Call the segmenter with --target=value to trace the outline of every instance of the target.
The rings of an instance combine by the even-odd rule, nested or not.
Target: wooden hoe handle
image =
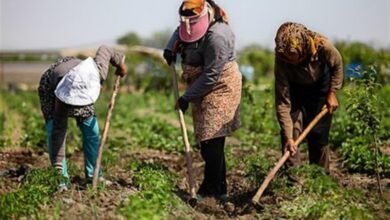
[[[98,181],[98,176],[101,165],[101,162],[103,150],[103,146],[104,146],[107,139],[108,132],[111,119],[112,113],[114,107],[117,94],[119,89],[120,81],[120,76],[116,76],[115,80],[115,84],[113,89],[113,93],[110,101],[106,118],[105,124],[103,130],[102,139],[99,146],[98,156],[96,161],[93,178],[93,189],[97,189],[96,188]]]
[[[184,118],[184,115],[180,108],[177,109],[179,118],[180,124],[183,140],[185,147],[185,156],[187,168],[188,180],[190,191],[191,198],[196,198],[195,182],[194,181],[192,165],[191,150],[190,145],[188,139],[187,130]],[[174,61],[170,66],[172,71],[173,83],[175,99],[176,102],[179,98],[179,93],[177,80],[177,76]]]
[[[277,172],[290,156],[290,151],[286,151],[282,157],[277,163],[274,168],[270,171],[260,187],[253,198],[252,197],[252,202],[253,204],[257,204],[263,193],[268,186],[270,182],[274,177]],[[327,108],[323,108],[321,112],[315,117],[305,129],[303,132],[294,143],[296,144],[294,145],[299,145],[306,137],[311,130],[318,122],[322,117],[328,113],[328,109]]]

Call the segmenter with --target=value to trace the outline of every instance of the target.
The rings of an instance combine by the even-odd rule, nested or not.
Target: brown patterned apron
[[[237,64],[234,60],[233,62],[226,63],[218,80],[211,90],[207,95],[200,99],[192,102],[192,112],[195,136],[197,143],[207,140],[227,136],[240,127],[240,121],[239,117],[242,81],[242,77]],[[182,65],[183,72],[182,79],[190,86],[202,73],[202,67],[195,67],[187,65]]]

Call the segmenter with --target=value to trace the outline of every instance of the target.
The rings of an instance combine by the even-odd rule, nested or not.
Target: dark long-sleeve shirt
[[[230,27],[226,24],[221,22],[217,22],[210,27],[204,37],[199,41],[193,43],[185,44],[182,52],[183,64],[194,66],[203,66],[203,72],[186,91],[183,96],[184,100],[192,101],[200,98],[207,94],[212,88],[219,78],[225,64],[235,60],[235,37]],[[167,48],[172,49],[175,41],[179,39],[178,30],[176,30],[169,42]]]
[[[323,46],[318,52],[319,61],[311,61],[303,64],[295,65],[286,63],[276,57],[275,60],[275,93],[277,116],[279,123],[283,133],[286,138],[292,138],[293,125],[290,114],[291,108],[291,98],[290,91],[292,82],[304,85],[311,85],[317,82],[323,74],[330,74],[330,91],[338,91],[342,86],[344,76],[343,73],[343,67],[341,55],[329,40],[325,39]],[[322,61],[325,65],[319,65]],[[326,67],[329,71],[324,71]]]

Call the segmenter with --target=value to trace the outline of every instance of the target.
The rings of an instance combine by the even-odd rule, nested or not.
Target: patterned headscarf
[[[304,25],[297,23],[290,22],[286,22],[280,26],[277,32],[275,40],[276,45],[275,49],[275,53],[277,57],[288,63],[297,64],[309,57],[316,55],[318,49],[322,44],[324,38],[320,35],[307,29]]]
[[[205,0],[184,0],[182,5],[180,9],[181,11],[185,11],[188,10],[192,12],[193,12],[194,15],[200,15],[203,10],[205,6]]]

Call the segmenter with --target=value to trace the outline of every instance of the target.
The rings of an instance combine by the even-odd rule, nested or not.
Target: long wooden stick
[[[113,91],[108,109],[108,110],[105,123],[103,130],[102,138],[99,147],[98,156],[96,161],[93,178],[93,189],[96,189],[98,181],[99,169],[100,171],[103,150],[103,146],[104,146],[107,139],[108,132],[111,119],[112,113],[114,107],[117,94],[119,89],[120,81],[120,76],[116,75],[115,82],[114,86]]]
[[[287,150],[282,157],[275,166],[268,174],[266,178],[263,182],[261,186],[258,190],[255,195],[252,199],[252,204],[257,204],[260,198],[265,190],[268,186],[270,182],[274,177],[277,172],[290,156],[290,151]],[[328,113],[328,109],[324,108],[310,123],[305,129],[303,132],[294,143],[295,145],[299,145],[306,137],[311,130],[318,122],[322,117]]]
[[[192,166],[191,150],[190,145],[188,139],[187,131],[183,113],[179,107],[177,110],[179,118],[180,124],[183,140],[185,147],[185,156],[187,168],[188,180],[190,191],[191,198],[196,198],[195,182],[194,181]],[[179,98],[179,93],[177,80],[177,76],[175,67],[175,63],[173,62],[170,66],[172,71],[173,83],[175,98],[176,102]]]

